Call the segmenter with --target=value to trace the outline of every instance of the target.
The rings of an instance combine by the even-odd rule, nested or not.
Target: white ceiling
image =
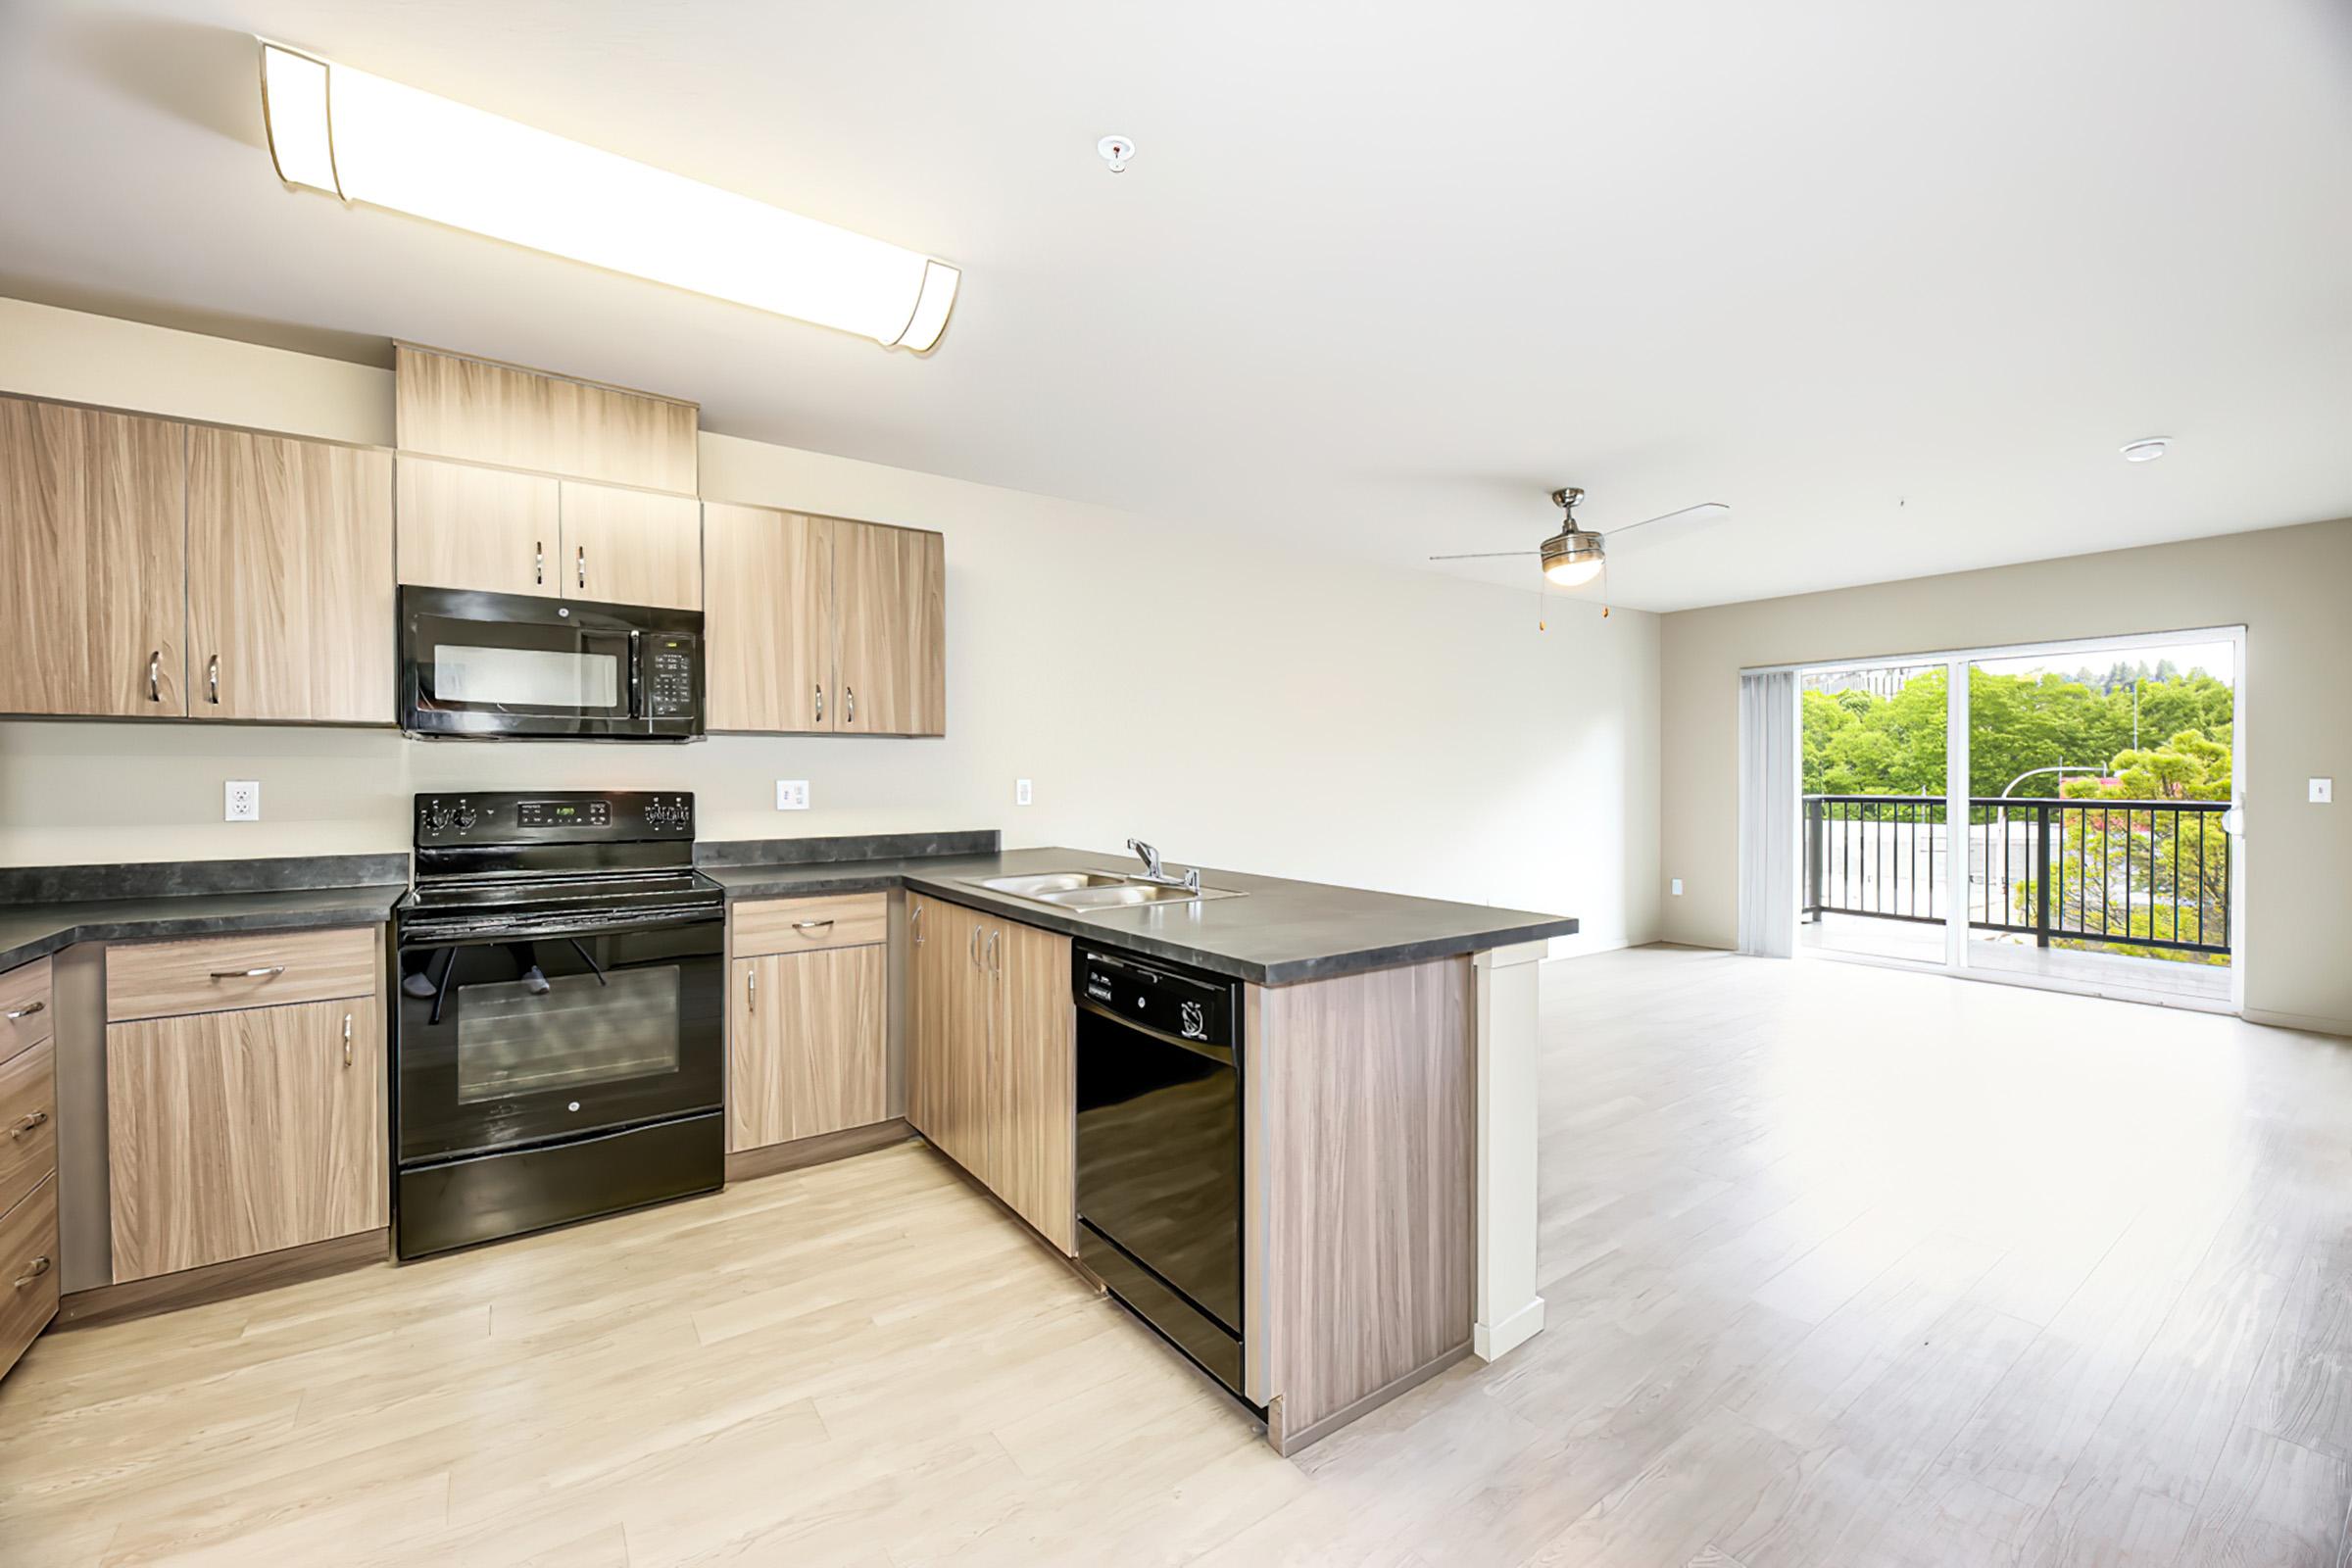
[[[709,428],[1129,509],[1168,524],[1277,534],[1410,565],[1431,552],[1532,547],[1556,517],[1544,492],[1583,484],[1586,524],[1604,528],[1704,500],[1732,503],[1729,520],[1631,536],[1612,556],[1619,603],[1675,608],[2352,514],[2352,8],[2333,0],[2041,0],[1474,5],[765,3],[179,0],[99,9],[63,0],[7,0],[0,21],[0,292],[366,356],[393,334],[700,399]],[[281,187],[261,148],[254,31],[965,266],[964,292],[941,348],[929,359]],[[2116,447],[2150,433],[2178,442],[2161,464],[2126,466]],[[1139,143],[1132,169],[1111,176],[1094,144],[1115,130]],[[1531,583],[1514,561],[1439,569]]]

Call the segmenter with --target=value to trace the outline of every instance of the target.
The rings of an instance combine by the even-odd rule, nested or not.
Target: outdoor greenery
[[[2088,944],[2061,939],[2061,946],[2223,963],[2228,955],[2197,955],[2144,945],[2147,940],[2216,942],[2227,932],[2228,838],[2212,813],[2092,805],[2097,802],[2228,802],[2231,795],[2233,697],[2230,687],[2205,673],[2158,662],[2066,675],[1970,672],[1969,792],[1976,798],[2066,799],[2051,814],[2052,925],[2103,929],[2113,936]],[[1916,675],[1890,696],[1864,689],[1806,690],[1801,697],[1804,793],[1942,796],[1945,785],[1947,678],[1937,666]],[[1978,863],[2011,924],[2032,925],[2041,896],[2033,876],[2035,809],[1979,807],[1969,813]]]

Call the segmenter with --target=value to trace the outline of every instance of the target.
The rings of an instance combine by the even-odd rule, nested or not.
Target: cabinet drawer
[[[46,1042],[0,1064],[0,1214],[4,1214],[56,1170],[56,1106],[53,1065],[54,1043]]]
[[[45,957],[0,975],[0,1063],[51,1037],[54,1016],[50,981],[50,960]]]
[[[56,1314],[59,1297],[58,1243],[55,1178],[50,1178],[0,1218],[0,1372],[5,1372]]]
[[[380,934],[374,927],[279,932],[109,948],[106,960],[109,1022],[372,995]]]
[[[886,894],[874,893],[737,904],[729,910],[734,956],[741,957],[885,942],[888,934],[888,906]]]

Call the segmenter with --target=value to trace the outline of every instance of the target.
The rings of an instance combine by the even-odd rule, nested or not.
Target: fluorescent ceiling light
[[[852,332],[920,353],[932,348],[945,328],[959,284],[959,270],[936,260],[375,76],[264,42],[262,64],[265,116],[272,157],[281,179],[593,265]]]

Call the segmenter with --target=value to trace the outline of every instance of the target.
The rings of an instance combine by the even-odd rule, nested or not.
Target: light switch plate
[[[1684,895],[1683,879],[1674,877],[1671,881],[1671,895],[1679,897]]]
[[[2332,801],[2332,778],[2315,777],[2309,780],[2309,802],[2317,804],[2327,804]]]
[[[1015,803],[1020,807],[1027,807],[1033,804],[1032,780],[1026,778],[1016,779]]]
[[[257,821],[261,819],[260,782],[249,780],[228,780],[224,786],[224,821]]]
[[[776,809],[781,810],[805,810],[809,808],[810,802],[808,780],[780,780],[776,782]]]

